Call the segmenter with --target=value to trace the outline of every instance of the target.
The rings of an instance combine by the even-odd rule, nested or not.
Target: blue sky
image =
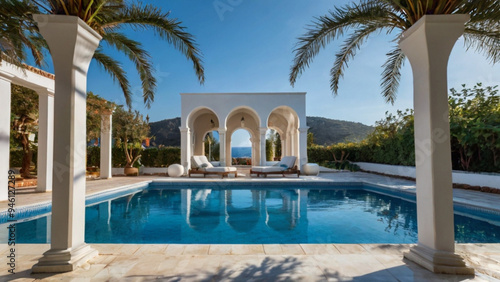
[[[180,116],[180,92],[262,92],[301,91],[307,92],[306,101],[307,115],[359,122],[370,125],[383,118],[386,111],[393,112],[413,107],[412,92],[412,77],[409,61],[405,63],[397,99],[394,105],[386,104],[380,93],[380,75],[386,54],[396,43],[392,42],[393,36],[388,36],[384,33],[374,34],[363,46],[351,62],[340,85],[339,96],[333,97],[329,88],[329,72],[341,41],[334,41],[316,57],[314,62],[299,79],[294,88],[288,82],[289,69],[293,59],[293,51],[296,39],[305,32],[305,28],[314,18],[325,14],[336,5],[343,5],[351,1],[316,0],[312,1],[296,0],[176,0],[163,1],[158,0],[143,2],[160,6],[166,11],[171,10],[171,16],[179,19],[195,37],[204,55],[206,81],[204,85],[199,85],[190,62],[166,42],[154,37],[152,32],[142,32],[127,31],[130,37],[141,42],[152,55],[158,78],[158,85],[155,101],[150,109],[146,109],[142,102],[140,83],[132,63],[120,55],[112,55],[123,62],[135,93],[134,108],[150,116],[151,122]],[[488,85],[500,85],[500,65],[491,66],[483,56],[472,51],[465,52],[463,41],[459,39],[450,58],[448,86],[458,88],[465,83],[471,86],[478,82]],[[88,90],[117,103],[124,104],[123,96],[119,87],[93,62],[89,69]],[[112,49],[108,54],[114,54]],[[215,6],[221,7],[218,11]]]

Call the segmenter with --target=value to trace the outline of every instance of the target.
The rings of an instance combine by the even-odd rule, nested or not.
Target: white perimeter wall
[[[158,167],[160,168],[152,167],[144,167],[139,169],[139,173],[142,174],[148,174],[163,173],[167,173],[167,167]],[[124,175],[124,168],[112,168],[112,175]]]
[[[485,186],[500,189],[500,174],[484,173],[473,173],[469,172],[453,171],[452,178],[453,176],[453,183],[460,184],[465,184],[475,186]],[[362,170],[386,174],[391,175],[409,177],[416,178],[415,167],[409,166],[401,166],[370,163],[358,162],[355,164],[359,165]]]

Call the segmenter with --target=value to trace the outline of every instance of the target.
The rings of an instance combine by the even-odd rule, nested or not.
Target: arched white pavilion
[[[280,134],[282,145],[282,156],[292,155],[297,157],[299,167],[307,162],[307,131],[305,105],[305,92],[293,92],[289,93],[181,93],[181,162],[187,172],[191,165],[190,161],[192,155],[202,155],[204,151],[203,143],[205,135],[211,131],[218,131],[220,146],[220,161],[222,166],[229,165],[231,156],[230,144],[232,134],[237,130],[243,128],[250,132],[252,147],[252,164],[265,165],[266,161],[265,146],[266,146],[265,137],[268,129],[274,129]]]

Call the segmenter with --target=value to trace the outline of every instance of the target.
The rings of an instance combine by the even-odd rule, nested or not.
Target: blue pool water
[[[415,203],[411,195],[394,197],[378,193],[377,189],[361,185],[342,188],[296,188],[283,186],[275,187],[220,187],[210,189],[206,186],[194,186],[190,189],[154,184],[149,187],[114,199],[100,199],[86,208],[86,243],[176,243],[229,244],[280,243],[417,243],[417,223]],[[500,214],[483,214],[456,207],[455,223],[456,241],[460,243],[500,242]],[[21,243],[46,243],[50,237],[50,215],[45,215],[38,218],[17,223],[16,242]],[[4,223],[0,230],[6,230]]]

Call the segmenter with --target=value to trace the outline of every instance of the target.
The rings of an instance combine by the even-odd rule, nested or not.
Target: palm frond
[[[132,99],[131,101],[132,94],[130,90],[130,84],[126,76],[126,72],[122,67],[119,62],[112,58],[102,52],[102,48],[100,46],[95,52],[93,57],[98,64],[112,77],[113,81],[118,82],[122,89],[127,106],[130,108],[132,107]]]
[[[471,27],[467,27],[464,32],[464,42],[468,51],[471,48],[477,52],[484,55],[493,65],[500,61],[500,34],[499,32],[476,29]]]
[[[195,42],[195,38],[189,33],[185,31],[185,27],[181,26],[182,23],[175,19],[168,18],[169,13],[164,13],[160,9],[150,5],[142,7],[136,5],[132,5],[121,10],[114,16],[104,19],[106,22],[102,22],[103,28],[111,28],[119,24],[127,24],[138,30],[152,29],[158,36],[174,46],[178,50],[185,55],[186,58],[191,61],[199,81],[203,84],[205,79],[201,52]]]
[[[35,63],[39,66],[44,65],[42,49],[43,47],[33,40],[32,35],[37,33],[37,28],[29,16],[31,14],[39,12],[38,8],[31,2],[27,0],[3,0],[0,11],[0,52],[7,56],[10,62],[20,67],[24,67],[22,63],[27,59],[26,50],[29,50],[33,55],[35,59]]]
[[[340,79],[343,77],[345,67],[347,67],[349,60],[353,58],[356,54],[356,51],[360,49],[361,45],[365,42],[369,35],[371,34],[381,27],[383,25],[369,25],[361,27],[355,31],[352,35],[345,40],[343,45],[340,51],[336,55],[336,59],[334,65],[331,70],[330,73],[331,76],[330,87],[335,96],[338,94],[338,87]]]
[[[387,61],[383,64],[382,83],[381,81],[382,92],[383,96],[388,103],[394,104],[396,96],[397,90],[399,86],[401,75],[401,69],[404,64],[405,56],[401,49],[397,47],[387,54]]]
[[[304,36],[298,38],[298,42],[294,51],[295,55],[294,61],[290,70],[289,80],[293,87],[297,79],[313,60],[320,50],[330,43],[333,40],[343,35],[348,29],[377,23],[382,24],[387,28],[392,29],[396,27],[401,28],[404,23],[400,22],[395,15],[388,13],[387,5],[378,1],[371,1],[363,1],[359,4],[355,4],[347,5],[341,8],[336,8],[327,15],[317,18],[313,25],[309,26],[308,30]]]
[[[153,74],[153,68],[151,64],[151,56],[144,50],[139,42],[130,39],[126,36],[120,33],[114,32],[108,32],[103,35],[103,40],[123,53],[132,61],[133,61],[140,76],[142,83],[143,94],[144,102],[148,108],[149,108],[154,99],[156,84],[156,79]]]
[[[99,19],[101,14],[106,14],[124,6],[124,0],[50,0],[41,0],[37,1],[33,0],[37,5],[52,14],[69,15],[78,17],[91,27],[97,31],[101,30]]]

